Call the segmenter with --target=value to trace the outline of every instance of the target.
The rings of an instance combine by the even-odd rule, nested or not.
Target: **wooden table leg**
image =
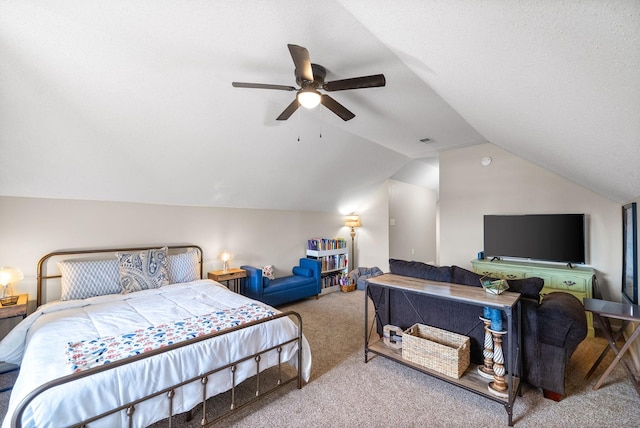
[[[616,356],[609,366],[602,375],[592,389],[596,390],[600,387],[606,378],[617,364],[621,361],[624,354],[640,334],[640,325],[638,325],[620,350],[618,349],[612,333],[610,329],[604,328],[603,332],[609,341],[609,345]],[[636,379],[633,373],[625,361],[622,361],[624,368],[631,380],[634,387],[640,396],[640,384]],[[601,318],[598,314],[593,314]]]
[[[585,379],[587,379],[592,375],[595,370],[601,363],[611,348],[611,345],[607,338],[605,333],[608,343],[596,361],[585,376]],[[608,319],[603,319],[596,314],[593,314],[596,318],[601,326],[604,333],[608,328],[608,332],[612,332],[612,328],[610,323]],[[628,325],[630,321],[625,320],[619,330],[615,334],[613,338],[614,344],[621,337],[624,331]]]

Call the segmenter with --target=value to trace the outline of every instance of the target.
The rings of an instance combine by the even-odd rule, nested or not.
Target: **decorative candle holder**
[[[492,334],[490,330],[491,320],[485,317],[478,317],[483,321],[485,330],[484,345],[483,353],[484,359],[484,366],[480,366],[477,370],[480,375],[488,379],[494,379],[494,374],[493,367],[494,363],[493,359],[494,353],[493,339]]]
[[[504,357],[502,347],[502,336],[508,332],[504,331],[498,331],[490,330],[493,336],[494,348],[493,366],[494,376],[494,380],[488,384],[488,390],[495,395],[504,398],[508,397],[508,386],[504,379],[506,371],[504,367]]]

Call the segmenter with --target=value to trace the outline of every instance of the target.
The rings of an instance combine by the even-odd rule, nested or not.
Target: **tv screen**
[[[509,257],[569,263],[585,263],[585,229],[584,214],[536,214],[532,215],[484,215],[484,252],[487,257]]]

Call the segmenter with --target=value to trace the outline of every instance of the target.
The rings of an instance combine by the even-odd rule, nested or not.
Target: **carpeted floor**
[[[299,390],[292,385],[263,399],[221,422],[219,426],[240,427],[430,427],[494,427],[507,425],[507,414],[502,405],[378,356],[364,364],[364,292],[356,291],[351,293],[333,292],[318,299],[309,299],[281,308],[299,311],[303,318],[303,331],[310,344],[313,357],[313,372],[309,383]],[[567,396],[560,403],[545,399],[540,391],[523,385],[523,396],[517,398],[514,410],[514,425],[525,427],[640,427],[640,398],[621,368],[617,367],[598,391],[593,391],[592,387],[612,357],[608,357],[590,380],[584,380],[584,375],[606,344],[603,338],[589,338],[582,343],[572,357],[566,378]],[[201,415],[196,414],[196,418],[188,424],[182,414],[174,418],[173,427],[198,427]],[[214,414],[227,406],[225,400],[209,400],[207,414]],[[0,412],[4,413],[9,393],[2,393],[0,397]],[[153,426],[168,426],[165,420]]]

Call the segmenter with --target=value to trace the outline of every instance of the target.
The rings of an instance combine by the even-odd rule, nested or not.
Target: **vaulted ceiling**
[[[218,206],[348,212],[389,177],[437,189],[438,151],[490,142],[620,203],[640,196],[640,2],[634,0],[605,2],[565,1],[413,1],[331,0],[322,2],[302,0],[183,1],[11,0],[0,3],[0,195]],[[306,46],[312,61],[327,68],[327,81],[383,73],[387,86],[330,93],[357,116],[346,123],[325,108],[300,109],[286,121],[274,120],[293,99],[295,92],[231,87],[233,81],[295,85],[294,66],[286,44]]]

